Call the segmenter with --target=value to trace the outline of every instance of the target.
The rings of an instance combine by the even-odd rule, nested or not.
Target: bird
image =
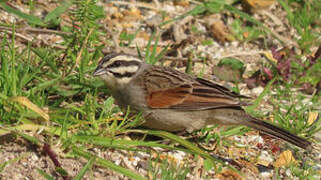
[[[305,139],[291,133],[277,126],[248,115],[242,107],[249,104],[242,101],[246,96],[240,95],[217,83],[212,81],[192,76],[169,67],[147,64],[143,59],[133,55],[122,53],[109,53],[100,60],[92,76],[101,78],[105,83],[116,103],[124,110],[130,108],[130,113],[141,113],[145,121],[142,125],[147,128],[172,132],[186,132],[190,133],[209,125],[219,124],[220,125],[242,125],[250,127],[269,135],[286,141],[303,149],[308,149],[312,143]]]

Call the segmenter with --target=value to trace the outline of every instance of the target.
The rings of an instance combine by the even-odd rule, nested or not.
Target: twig
[[[59,161],[58,161],[56,153],[51,149],[49,144],[45,143],[43,146],[43,151],[46,155],[50,156],[49,157],[53,162],[56,168],[57,167],[62,169],[62,167]],[[65,180],[67,180],[71,178],[67,175],[63,175],[59,173],[62,177]]]
[[[33,39],[31,39],[27,37],[22,34],[16,32],[15,35],[16,36],[24,40],[24,41],[31,42],[32,42]],[[4,30],[0,29],[0,31],[4,32],[11,35],[13,34],[12,31],[6,30]]]
[[[25,36],[24,35],[17,32],[16,31],[15,36],[16,36],[20,38],[25,42],[29,42],[34,45],[35,45],[35,41],[34,40],[35,38],[32,39]],[[65,49],[67,48],[64,46],[53,44],[49,44],[43,41],[44,44],[50,47],[51,47],[64,50]],[[8,34],[12,35],[12,31],[6,30],[1,30],[0,28],[0,31],[4,32]],[[1,38],[2,37],[4,36],[0,34]]]
[[[16,28],[16,31],[19,32],[27,32],[42,33],[54,34],[63,35],[69,35],[73,34],[69,32],[64,32],[60,31],[47,29],[31,28],[27,27],[29,28]],[[12,28],[10,27],[6,27],[0,26],[0,30],[5,30],[12,31]]]
[[[44,44],[50,47],[56,48],[62,50],[68,49],[67,48],[67,47],[60,45],[54,44],[50,44],[44,41],[43,42]]]
[[[85,47],[87,44],[89,36],[90,36],[94,29],[92,28],[89,32],[84,41],[82,45],[79,53],[78,54],[75,62],[68,72],[62,77],[64,77],[68,76],[73,70],[76,66],[78,64],[79,64],[80,59],[82,55],[83,51],[85,48]]]
[[[262,9],[263,10],[258,11],[258,13],[266,16],[270,18],[275,24],[279,26],[283,26],[284,28],[284,25],[280,19],[270,12],[266,10]]]
[[[54,30],[47,29],[31,28],[20,28],[22,29],[18,29],[18,31],[26,31],[40,33],[47,33],[51,34],[66,35],[72,35],[72,33],[70,32],[66,32]]]
[[[217,57],[214,59],[219,59],[231,57],[242,56],[246,56],[253,55],[262,54],[265,52],[263,51],[251,51],[247,52],[238,52],[229,54],[224,56]]]
[[[164,60],[163,61],[165,60],[176,61],[188,61],[188,58],[182,57],[175,57],[169,56],[165,56],[160,60]],[[195,62],[203,62],[203,60],[197,59],[193,59],[190,61]]]

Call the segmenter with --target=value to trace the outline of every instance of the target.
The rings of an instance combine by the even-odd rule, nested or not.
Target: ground
[[[313,62],[320,65],[320,32],[313,43],[308,41],[302,32],[298,32],[284,5],[272,0],[261,3],[251,0],[223,5],[184,0],[170,1],[121,1],[81,3],[72,3],[41,0],[36,2],[13,1],[1,2],[0,11],[1,62],[1,77],[5,77],[5,58],[16,57],[7,62],[9,68],[12,62],[16,72],[27,73],[30,79],[20,76],[8,84],[28,82],[13,94],[11,86],[0,86],[4,93],[0,94],[1,115],[0,130],[0,179],[69,179],[73,178],[92,179],[266,179],[276,178],[285,179],[320,178],[321,170],[319,144],[320,140],[319,123],[321,81],[316,83]],[[124,116],[108,96],[108,90],[103,89],[102,82],[91,76],[100,55],[111,52],[123,52],[136,55],[138,48],[147,61],[175,68],[181,71],[215,81],[246,96],[251,97],[250,102],[254,102],[247,111],[260,118],[271,121],[313,142],[315,148],[309,152],[245,127],[214,127],[178,137],[139,129],[135,127],[125,128],[119,122]],[[18,16],[10,7],[39,18],[44,25],[27,16]],[[320,19],[308,25],[313,33],[320,31]],[[58,7],[64,12],[47,22],[48,15]],[[292,64],[298,60],[305,69],[284,63],[290,59]],[[194,152],[187,143],[175,138],[183,138],[193,143]],[[217,161],[213,161],[213,157],[222,160],[234,168],[227,167]],[[292,3],[289,7],[294,9],[303,5],[299,3]],[[86,156],[82,152],[90,153],[98,157]],[[27,69],[19,68],[19,62]],[[5,78],[1,78],[1,83],[5,84]],[[98,13],[101,7],[103,17]],[[276,64],[275,70],[271,62]]]

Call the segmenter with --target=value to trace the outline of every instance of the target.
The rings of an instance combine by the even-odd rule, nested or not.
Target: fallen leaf
[[[174,0],[174,5],[185,7],[189,6],[189,0]]]
[[[250,6],[250,7],[255,10],[268,8],[270,6],[276,1],[274,0],[242,0],[243,5],[248,6],[246,7]]]
[[[249,37],[249,32],[243,32],[243,35],[245,39]]]
[[[275,63],[276,63],[279,61],[275,58],[274,58],[272,53],[268,51],[264,51],[263,53],[266,58],[271,61]]]
[[[43,110],[33,103],[27,98],[22,96],[19,96],[11,98],[11,100],[19,103],[22,105],[23,105],[35,112],[42,117],[47,121],[49,121],[49,115]]]
[[[265,166],[269,166],[270,164],[270,162],[266,161],[263,159],[259,159],[257,163],[258,164]]]
[[[122,13],[124,16],[124,20],[126,21],[130,20],[134,20],[141,19],[141,14],[139,9],[137,8],[131,8],[130,10],[126,10]]]
[[[150,35],[148,33],[144,32],[140,32],[137,34],[137,38],[141,38],[145,40],[146,41],[148,41],[150,39]]]
[[[229,29],[228,28],[220,18],[215,15],[212,15],[207,17],[206,16],[205,21],[212,37],[221,43],[233,41],[234,39],[234,38],[230,33]]]
[[[223,172],[219,174],[215,177],[221,180],[243,180],[243,179],[238,173],[234,171],[229,169],[226,169],[222,171]]]
[[[308,123],[308,125],[311,125],[318,117],[318,112],[309,112]]]
[[[290,150],[285,150],[287,151],[282,152],[279,157],[274,164],[274,167],[278,168],[282,166],[287,166],[293,163],[297,163]]]

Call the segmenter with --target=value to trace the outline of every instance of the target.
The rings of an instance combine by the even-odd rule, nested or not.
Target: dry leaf
[[[130,10],[126,10],[122,13],[124,16],[123,21],[128,22],[126,21],[141,19],[141,17],[142,17],[139,9],[137,8],[131,8]]]
[[[42,117],[47,121],[49,121],[49,115],[43,110],[33,103],[27,98],[22,96],[19,96],[11,98],[11,100],[19,103],[22,105],[23,105],[32,110]]]
[[[289,150],[285,150],[287,151],[282,152],[279,157],[274,164],[274,167],[278,168],[282,166],[287,166],[293,163],[296,163],[296,161],[292,154],[293,153]]]
[[[243,179],[238,173],[234,171],[229,169],[226,169],[222,171],[223,172],[219,174],[215,177],[221,180],[243,180]]]
[[[271,61],[275,63],[276,63],[279,61],[273,57],[272,53],[268,51],[264,51],[263,53],[266,58]]]
[[[223,22],[224,21],[218,20],[214,21],[209,25],[209,27],[210,31],[212,36],[221,43],[223,43],[227,41],[233,41],[234,39],[232,35],[230,33],[228,29]]]
[[[145,40],[146,41],[148,41],[150,39],[150,35],[147,33],[143,31],[141,33],[140,31],[137,35],[137,38],[141,38]]]
[[[271,163],[263,159],[259,159],[257,163],[258,164],[268,167],[270,164]]]
[[[254,9],[261,9],[266,8],[272,5],[275,1],[276,0],[242,0],[242,2],[245,6],[249,6]]]
[[[189,0],[174,0],[174,5],[185,7],[188,7],[189,5]]]
[[[243,34],[244,38],[248,38],[249,36],[249,32],[243,32]]]
[[[308,123],[308,125],[311,125],[318,117],[318,112],[309,112]]]

